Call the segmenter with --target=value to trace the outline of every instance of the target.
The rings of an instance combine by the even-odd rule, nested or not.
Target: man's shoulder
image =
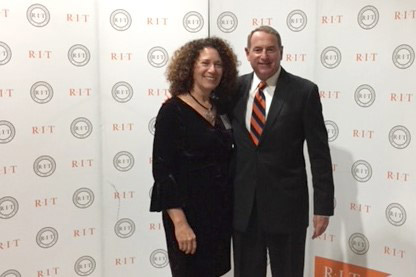
[[[292,83],[304,86],[305,87],[312,87],[317,85],[312,81],[303,77],[290,73],[286,71],[282,70],[282,78],[288,79],[287,80],[291,83]]]
[[[238,77],[238,82],[239,84],[244,83],[250,81],[253,77],[253,72],[249,73],[242,75]]]
[[[251,73],[245,74],[238,77],[237,84],[237,94],[240,94],[244,92],[251,83],[253,78],[253,72]]]

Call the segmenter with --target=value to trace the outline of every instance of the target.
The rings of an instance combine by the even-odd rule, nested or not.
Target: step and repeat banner
[[[227,39],[239,56],[241,74],[251,71],[244,53],[248,32],[261,25],[271,25],[281,33],[284,49],[282,64],[288,71],[312,80],[319,85],[331,150],[336,190],[336,209],[326,233],[312,242],[308,234],[305,276],[416,276],[416,239],[416,205],[413,200],[416,190],[416,146],[412,138],[416,133],[416,85],[412,81],[416,75],[415,55],[416,43],[416,3],[412,0],[390,2],[364,1],[297,0],[293,1],[272,0],[248,1],[244,8],[239,1],[202,0],[152,1],[144,5],[132,0],[108,1],[1,0],[0,5],[0,277],[43,276],[171,276],[160,213],[148,213],[152,183],[151,158],[155,116],[160,106],[169,96],[165,75],[166,65],[174,50],[191,39],[215,35]]]

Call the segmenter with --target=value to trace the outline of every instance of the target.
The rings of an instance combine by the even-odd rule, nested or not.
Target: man
[[[280,65],[283,49],[280,36],[276,30],[268,26],[261,26],[250,33],[247,40],[246,56],[255,72],[239,77],[238,92],[232,112],[232,123],[236,149],[235,157],[234,202],[234,251],[235,277],[259,277],[266,276],[267,252],[269,253],[272,276],[303,277],[306,230],[309,222],[309,200],[304,155],[304,142],[307,142],[313,182],[314,226],[313,238],[320,236],[326,229],[334,207],[334,191],[331,161],[326,130],[317,86],[311,82],[286,72]],[[258,85],[261,81],[266,82],[266,87],[259,92]]]

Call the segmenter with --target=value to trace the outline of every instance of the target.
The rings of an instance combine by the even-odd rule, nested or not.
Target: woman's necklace
[[[196,103],[206,110],[205,115],[204,115],[207,120],[212,123],[214,122],[215,116],[213,109],[213,108],[212,104],[210,108],[209,108],[205,106],[201,103],[189,92],[189,94]]]

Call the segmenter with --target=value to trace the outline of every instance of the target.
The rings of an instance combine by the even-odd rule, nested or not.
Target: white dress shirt
[[[267,85],[263,90],[264,96],[265,94],[266,108],[266,120],[267,122],[267,117],[271,104],[277,83],[277,80],[279,76],[281,71],[281,67],[280,67],[277,72],[268,79],[266,81]],[[250,124],[252,113],[253,104],[255,95],[258,85],[261,81],[254,72],[252,82],[247,103],[246,116],[246,127],[250,132]]]

